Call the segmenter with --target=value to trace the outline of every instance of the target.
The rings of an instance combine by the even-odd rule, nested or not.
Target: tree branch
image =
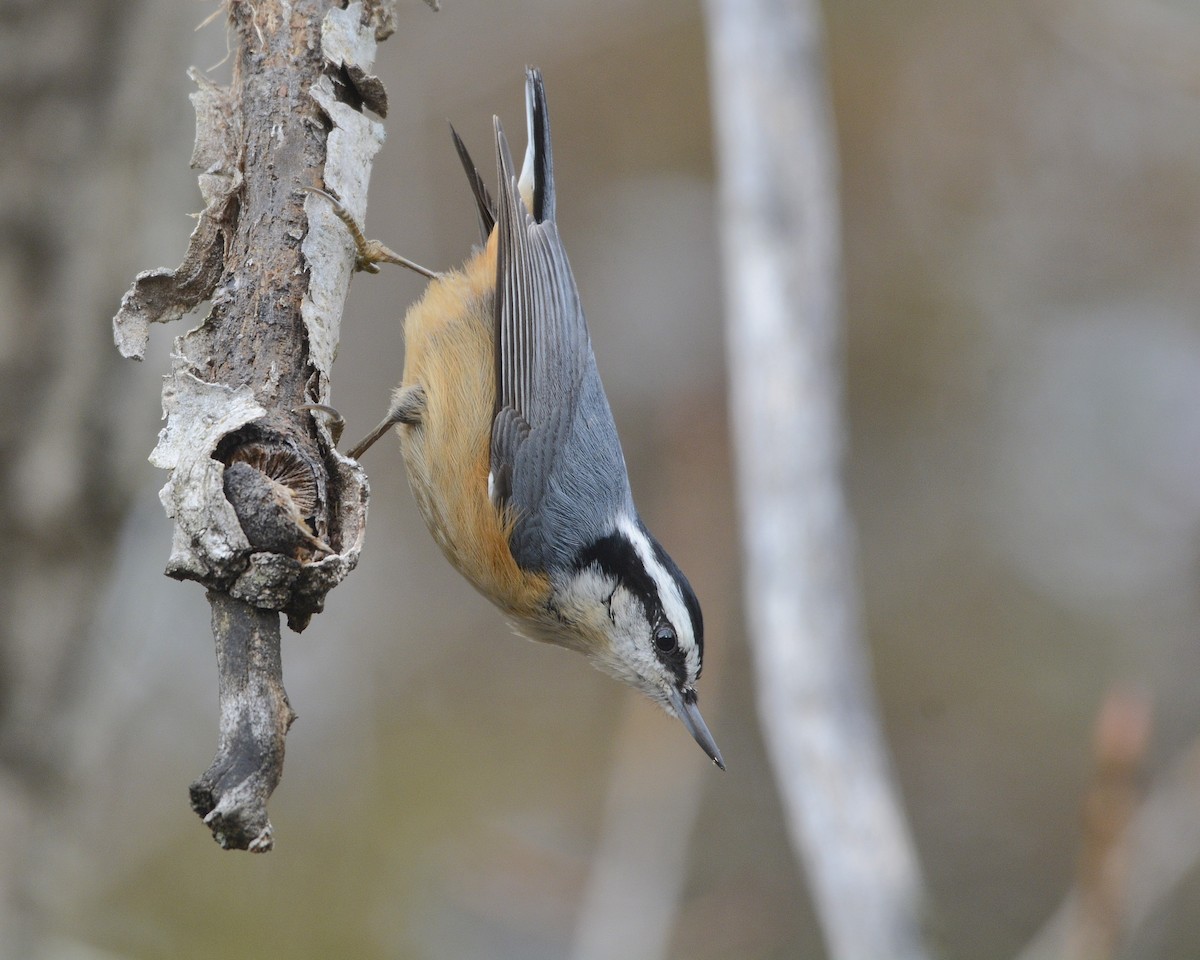
[[[330,0],[262,0],[228,7],[237,48],[230,88],[219,87],[193,71],[198,132],[192,164],[200,169],[205,207],[180,268],[140,273],[114,320],[115,341],[124,356],[142,357],[150,323],[174,319],[210,298],[212,309],[202,325],[177,339],[162,398],[167,424],[150,459],[171,474],[160,496],[176,527],[167,575],[198,581],[208,587],[221,677],[221,742],[213,767],[192,786],[193,803],[223,846],[267,850],[272,840],[264,803],[280,777],[284,736],[292,716],[281,683],[278,612],[298,631],[323,607],[325,594],[354,569],[365,533],[367,482],[360,466],[337,453],[326,427],[302,407],[326,402],[343,306],[354,262],[352,245],[324,204],[312,201],[303,187],[324,187],[361,219],[372,159],[384,139],[381,124],[364,116],[363,107],[385,115],[387,98],[378,79],[370,75],[377,39],[392,29],[392,3],[382,0],[341,9]]]
[[[813,0],[706,0],[721,187],[731,401],[745,555],[746,598],[758,683],[760,717],[794,843],[804,864],[831,957],[841,960],[917,960],[927,955],[922,928],[923,895],[917,859],[890,771],[860,633],[850,520],[840,487],[842,444],[836,182],[828,103],[824,86],[819,15]]]
[[[1134,800],[1140,793],[1138,766],[1148,737],[1149,705],[1118,701],[1116,714],[1110,701],[1097,724],[1097,768],[1085,811],[1085,836],[1095,837],[1097,816],[1109,822],[1094,850],[1085,849],[1078,883],[1035,937],[1018,955],[1018,960],[1058,960],[1105,955],[1089,948],[1097,941],[1097,926],[1102,950],[1129,945],[1143,927],[1195,872],[1200,860],[1200,740],[1196,740],[1173,761],[1133,809]]]
[[[273,845],[272,828],[266,813],[266,802],[282,776],[285,734],[295,718],[282,683],[279,616],[218,592],[209,592],[213,632],[216,644],[221,709],[219,750],[208,770],[190,786],[191,805],[197,814],[203,818],[221,847],[265,851]]]

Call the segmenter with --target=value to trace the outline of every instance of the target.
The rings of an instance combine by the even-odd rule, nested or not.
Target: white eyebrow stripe
[[[677,581],[658,560],[648,538],[637,523],[627,516],[620,516],[616,522],[616,529],[628,539],[655,585],[665,614],[676,629],[681,647],[685,652],[689,677],[694,679],[699,669],[699,653],[695,640],[693,625]]]

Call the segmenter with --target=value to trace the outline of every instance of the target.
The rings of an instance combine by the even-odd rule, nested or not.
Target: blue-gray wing
[[[510,543],[516,561],[525,569],[548,570],[568,566],[582,547],[610,532],[613,519],[621,513],[633,514],[627,474],[612,415],[599,378],[575,282],[553,218],[554,195],[547,122],[540,75],[531,71],[527,81],[531,144],[522,180],[532,165],[531,213],[521,195],[504,134],[496,120],[495,131],[500,181],[496,209],[498,237],[495,319],[496,400],[491,441],[492,490],[495,503],[515,507],[517,521]]]

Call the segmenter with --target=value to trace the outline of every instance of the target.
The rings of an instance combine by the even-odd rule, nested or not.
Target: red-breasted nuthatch
[[[679,718],[716,765],[724,769],[722,757],[698,710],[695,686],[702,668],[703,628],[700,606],[686,578],[644,525],[634,505],[620,442],[596,365],[576,285],[555,222],[555,193],[550,133],[542,76],[531,68],[526,77],[527,150],[518,180],[499,119],[493,120],[500,189],[495,204],[457,133],[451,132],[475,199],[484,244],[458,269],[436,275],[355,234],[363,267],[382,261],[399,262],[432,277],[426,293],[405,315],[405,368],[387,417],[349,456],[357,458],[392,425],[397,426],[411,486],[429,529],[451,564],[505,613],[523,636],[579,651],[600,669],[631,684]]]

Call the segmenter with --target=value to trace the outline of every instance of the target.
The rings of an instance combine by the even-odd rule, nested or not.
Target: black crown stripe
[[[650,624],[669,623],[656,584],[645,568],[632,543],[623,534],[611,534],[593,542],[580,553],[576,566],[580,571],[594,565],[604,574],[623,584],[641,603]],[[702,659],[703,647],[702,626],[699,605],[686,579],[654,539],[647,534],[647,538],[652,546],[657,560],[679,584],[696,636],[698,651]],[[659,660],[671,671],[680,687],[688,683],[686,654],[682,647],[678,646],[667,653],[654,648]]]

